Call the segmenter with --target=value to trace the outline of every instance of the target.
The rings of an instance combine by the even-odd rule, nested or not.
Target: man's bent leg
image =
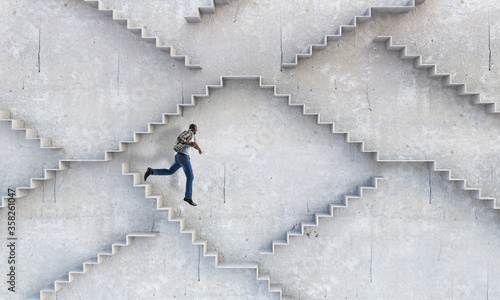
[[[151,175],[171,175],[175,173],[181,166],[178,162],[177,157],[177,155],[174,163],[173,163],[169,169],[153,169],[153,174]]]

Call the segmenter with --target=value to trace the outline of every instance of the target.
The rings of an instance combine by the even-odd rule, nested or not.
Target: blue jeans
[[[153,169],[153,175],[171,175],[175,173],[181,166],[186,176],[186,187],[185,198],[192,199],[192,184],[194,177],[193,170],[190,161],[190,157],[188,156],[177,153],[175,157],[175,161],[169,169]]]

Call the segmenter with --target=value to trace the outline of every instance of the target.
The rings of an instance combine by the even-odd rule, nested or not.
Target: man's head
[[[195,124],[191,124],[189,127],[189,129],[193,131],[194,134],[198,133],[197,132],[197,125]]]

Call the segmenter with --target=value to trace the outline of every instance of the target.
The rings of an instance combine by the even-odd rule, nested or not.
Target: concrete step
[[[185,20],[189,23],[197,23],[201,22],[201,18],[202,14],[214,14],[215,12],[215,5],[214,0],[192,0],[188,2],[190,2],[194,7],[190,10],[194,11],[192,15],[185,16]]]
[[[185,20],[189,23],[198,23],[202,21],[202,15],[205,14],[213,14],[215,13],[215,9],[217,5],[225,5],[229,4],[229,0],[198,0],[195,4],[194,13],[193,15],[185,16]]]
[[[127,151],[127,145],[130,144],[140,143],[141,135],[154,133],[154,125],[167,124],[169,116],[180,116],[183,107],[189,107],[193,104],[177,104],[177,113],[165,113],[162,118],[162,122],[148,123],[148,132],[134,132],[134,138],[130,141],[120,141],[119,146],[117,150],[106,150],[104,154],[104,159],[69,159],[59,160],[59,169],[49,169],[45,170],[44,178],[34,178],[30,179],[31,185],[28,187],[20,187],[16,188],[15,199],[21,198],[28,195],[29,191],[42,186],[43,181],[54,178],[55,172],[64,171],[71,162],[102,162],[109,161],[114,159],[114,153],[121,153]],[[124,164],[122,167],[122,172],[126,175],[130,175],[134,177],[135,182],[140,182],[140,173],[128,173],[128,165]],[[157,197],[160,195],[150,195],[148,189],[149,185],[146,185],[146,198],[157,198],[158,207],[162,207],[162,197]],[[0,113],[0,117],[6,118],[10,118],[10,112],[1,109]],[[0,207],[5,207],[10,197],[4,196]],[[21,128],[21,125],[24,126],[24,122],[17,122],[16,124],[17,128]]]

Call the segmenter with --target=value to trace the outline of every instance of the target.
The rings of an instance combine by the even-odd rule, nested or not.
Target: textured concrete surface
[[[138,201],[143,194],[138,190],[133,188],[121,174],[121,165],[117,160],[107,163],[74,163],[61,175],[43,185],[43,187],[30,192],[29,196],[19,199],[16,205],[16,233],[19,238],[16,264],[18,289],[15,295],[23,299],[35,293],[80,265],[85,261],[95,258],[98,252],[106,250],[114,243],[123,239],[127,233],[139,231],[150,231],[153,225],[153,205],[145,201]],[[2,208],[2,224],[7,224],[8,210]],[[2,226],[2,237],[8,237],[6,226]],[[7,290],[7,284],[3,281],[2,294]],[[1,263],[7,263],[6,255]],[[7,292],[2,296],[7,298]]]
[[[279,247],[275,256],[266,258],[265,264],[278,281],[285,285],[285,292],[297,299],[343,299],[347,298],[376,299],[494,299],[499,297],[498,283],[500,279],[498,256],[485,253],[494,253],[500,244],[497,232],[499,227],[498,213],[469,198],[466,193],[458,191],[450,183],[444,183],[439,177],[429,176],[426,168],[414,172],[410,178],[405,178],[402,172],[397,172],[382,183],[378,190],[368,192],[364,199],[350,202],[349,209],[338,211],[333,218],[320,220],[320,226],[309,229],[306,235],[293,238],[289,246]]]
[[[246,270],[214,269],[214,259],[203,257],[199,247],[192,246],[190,237],[178,234],[178,225],[167,221],[162,212],[155,215],[156,220],[154,229],[160,231],[160,235],[150,240],[136,240],[131,246],[124,248],[117,254],[100,265],[93,267],[89,273],[79,278],[58,293],[57,299],[183,299],[278,299],[277,295],[268,293],[266,282],[256,283],[254,271]],[[55,295],[46,299],[56,299]]]
[[[130,139],[132,132],[146,125],[148,121],[159,118],[159,111],[173,110],[175,102],[182,97],[182,74],[189,70],[179,66],[165,54],[126,30],[120,25],[81,1],[49,1],[42,4],[34,1],[8,1],[2,9],[2,26],[7,34],[2,40],[7,51],[2,60],[2,90],[1,105],[7,107],[17,116],[39,130],[43,136],[51,137],[56,145],[63,146],[69,158],[102,158],[104,149],[114,149],[118,147],[118,141]],[[149,113],[144,110],[146,101],[156,103],[149,106]],[[175,78],[168,74],[176,74]]]
[[[141,143],[130,147],[124,155],[131,164],[132,171],[144,172],[148,166],[155,168],[168,168],[173,162],[174,154],[171,141],[175,140],[179,132],[187,128],[191,122],[196,121],[199,127],[197,141],[204,151],[202,155],[192,153],[195,181],[192,199],[199,204],[198,209],[188,208],[182,200],[184,196],[185,176],[180,170],[173,179],[166,176],[154,176],[147,180],[154,185],[154,194],[166,194],[168,204],[177,207],[180,213],[188,218],[188,227],[201,228],[202,236],[210,241],[210,248],[220,249],[224,261],[243,261],[256,259],[260,249],[269,246],[270,237],[280,237],[288,230],[302,221],[310,221],[312,213],[324,211],[328,204],[342,202],[342,195],[353,193],[357,185],[368,184],[371,176],[383,176],[391,164],[376,164],[370,155],[360,153],[356,148],[345,143],[341,135],[331,133],[331,126],[317,125],[315,118],[302,116],[300,110],[289,106],[285,100],[273,97],[272,91],[259,88],[257,80],[226,80],[223,90],[215,90],[208,99],[197,100],[197,107],[185,109],[182,117],[172,117],[167,125],[155,130],[155,134]],[[264,230],[267,235],[260,235]]]
[[[301,115],[301,107],[289,107],[284,99],[273,97],[272,90],[260,88],[255,80],[228,80],[225,85],[169,121],[110,162],[77,162],[16,202],[17,263],[16,294],[8,291],[5,279],[0,285],[0,299],[25,299],[134,231],[159,231],[154,239],[138,239],[57,292],[48,299],[279,299],[278,293],[269,293],[266,281],[257,281],[254,269],[215,269],[213,258],[203,258],[200,246],[192,246],[190,237],[179,233],[178,223],[168,223],[166,213],[158,211],[154,202],[144,198],[144,189],[134,188],[130,177],[121,175],[121,163],[130,163],[131,171],[144,172],[147,166],[168,167],[173,159],[172,145],[178,133],[194,121],[200,128],[198,141],[206,153],[192,157],[195,174],[194,199],[200,205],[194,209],[182,201],[185,179],[181,172],[171,177],[150,178],[154,192],[166,196],[166,202],[207,240],[209,250],[218,250],[222,262],[253,261],[271,275],[271,283],[280,284],[289,299],[393,298],[492,299],[500,297],[496,235],[499,214],[429,169],[426,163],[379,163],[324,125],[317,125],[315,117]],[[365,141],[365,149],[379,150],[382,160],[435,160],[439,168],[451,169],[453,177],[467,178],[467,185],[483,189],[483,196],[498,197],[498,118],[433,79],[372,40],[379,35],[393,35],[395,44],[407,44],[410,53],[423,55],[424,62],[437,64],[439,72],[452,73],[454,83],[467,83],[469,91],[479,92],[483,101],[498,102],[500,5],[496,0],[427,1],[406,14],[378,15],[306,59],[301,59],[295,69],[282,69],[281,65],[300,53],[373,5],[401,5],[407,1],[393,0],[333,1],[232,1],[227,5],[217,5],[215,14],[203,14],[201,23],[187,23],[184,17],[195,13],[196,6],[210,1],[145,1],[105,0],[105,4],[147,32],[203,68],[191,70],[81,0],[8,0],[0,10],[0,47],[5,53],[0,59],[0,109],[6,109],[64,149],[58,150],[40,149],[38,142],[25,140],[24,132],[13,132],[7,122],[0,123],[2,196],[8,189],[27,185],[30,178],[43,176],[43,170],[57,166],[59,158],[103,159],[104,150],[117,149],[119,140],[132,140],[133,132],[147,130],[147,123],[161,121],[161,113],[176,113],[176,104],[189,103],[192,94],[204,93],[206,84],[219,84],[221,75],[262,75],[264,84],[276,84],[278,93],[290,94],[293,103],[305,103],[307,112],[320,113],[322,121],[334,122],[336,131],[348,131],[352,140]],[[283,239],[287,230],[298,229],[302,221],[311,221],[315,212],[326,212],[327,204],[337,202],[376,175],[387,178],[378,190],[371,191],[307,231],[308,235],[294,238],[289,246],[278,246],[275,256],[259,255],[259,249],[270,247],[272,240]],[[8,209],[0,209],[0,238],[7,242]],[[5,246],[0,261],[2,275],[9,271]]]
[[[19,186],[29,186],[30,182],[29,179],[33,177],[44,177],[43,170],[57,167],[57,160],[63,157],[62,150],[42,149],[38,140],[27,140],[25,131],[12,131],[10,122],[0,122],[0,134],[2,142],[0,147],[3,157],[0,167],[1,174],[5,174],[2,178],[1,185],[2,195],[6,195],[7,189]]]

